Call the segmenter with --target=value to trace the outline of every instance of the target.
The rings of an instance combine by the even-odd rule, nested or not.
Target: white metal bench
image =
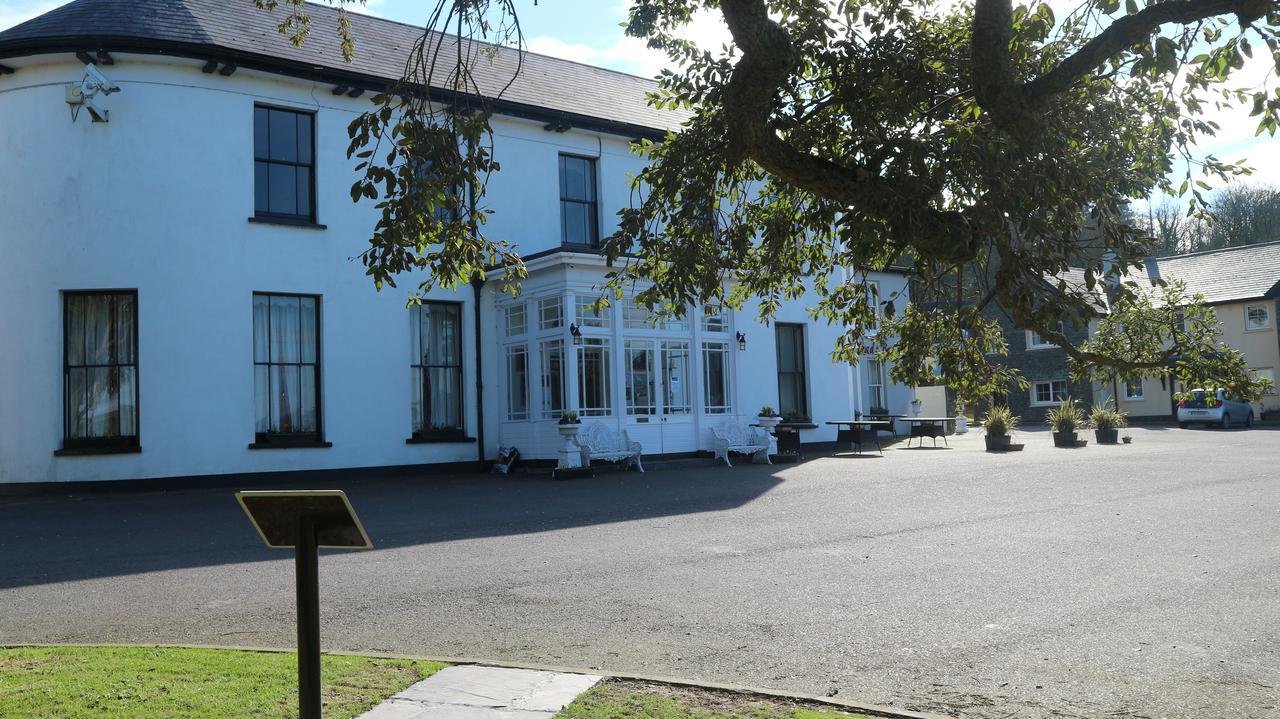
[[[716,459],[722,459],[727,466],[732,466],[729,457],[729,453],[751,454],[754,463],[772,464],[769,458],[772,436],[762,427],[752,427],[736,420],[726,420],[711,428],[714,436],[713,447]]]
[[[634,466],[643,474],[644,470],[641,460],[642,447],[640,443],[631,441],[626,430],[618,431],[600,422],[583,425],[577,435],[576,441],[582,449],[583,466],[590,466],[591,459],[612,462],[626,462],[627,469]]]

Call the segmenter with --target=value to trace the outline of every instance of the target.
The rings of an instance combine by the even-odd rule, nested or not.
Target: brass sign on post
[[[275,548],[293,548],[295,552],[299,689],[299,719],[321,719],[320,640],[319,617],[318,548],[371,549],[372,543],[342,490],[268,490],[236,492],[236,498],[268,547]]]

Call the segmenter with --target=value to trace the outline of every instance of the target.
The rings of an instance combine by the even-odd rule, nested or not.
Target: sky
[[[625,36],[620,25],[626,20],[628,0],[515,0],[527,45],[531,51],[650,77],[667,64],[665,56],[646,47],[642,41]],[[1225,161],[1247,160],[1256,169],[1250,180],[1280,184],[1280,140],[1266,136],[1255,137],[1256,119],[1249,118],[1246,111],[1235,109],[1211,110],[1207,117],[1223,126],[1218,135],[1196,148],[1197,153],[1211,153]],[[428,0],[367,0],[362,12],[403,22],[421,25]],[[60,0],[0,0],[0,31],[62,4]],[[705,47],[716,48],[731,41],[721,19],[711,13],[698,16],[685,35]],[[1230,84],[1252,86],[1263,82],[1272,72],[1271,60],[1266,51],[1261,49]],[[1080,0],[1050,0],[1060,17]],[[1180,182],[1184,166],[1180,164],[1174,173]]]

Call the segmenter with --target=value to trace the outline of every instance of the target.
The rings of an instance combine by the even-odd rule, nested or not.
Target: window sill
[[[109,455],[118,454],[136,454],[142,451],[140,446],[124,446],[120,447],[89,447],[67,448],[55,450],[53,454],[58,457],[77,456]]]
[[[476,443],[476,438],[463,435],[442,435],[444,436],[412,437],[405,440],[406,445],[427,444],[466,443]]]
[[[1050,344],[1051,345],[1031,345],[1027,346],[1026,351],[1034,351],[1043,350],[1058,349],[1058,346]]]
[[[248,222],[261,224],[280,225],[300,228],[304,229],[323,230],[327,230],[327,225],[319,224],[307,220],[260,216],[252,216],[248,218]]]
[[[255,450],[274,450],[328,448],[333,446],[332,442],[322,441],[316,441],[294,442],[253,442],[248,445],[248,449]]]

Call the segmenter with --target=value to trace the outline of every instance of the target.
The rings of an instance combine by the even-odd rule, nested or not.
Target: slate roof
[[[1202,294],[1206,304],[1218,304],[1280,298],[1280,241],[1149,259],[1140,268],[1131,268],[1121,281],[1136,284],[1139,291],[1148,290],[1153,298],[1159,297],[1153,281],[1160,279],[1169,282],[1176,280],[1184,281],[1189,295]],[[1070,286],[1084,290],[1084,270],[1071,268],[1059,276]],[[1099,309],[1106,309],[1104,300],[1099,303]]]
[[[357,51],[351,64],[341,59],[337,9],[328,5],[306,3],[312,30],[300,48],[276,28],[286,15],[285,2],[274,11],[259,10],[252,0],[76,0],[0,33],[0,59],[52,52],[105,49],[120,52],[158,52],[202,59],[224,59],[248,67],[260,67],[299,76],[385,85],[401,78],[411,49],[423,33],[422,28],[356,13],[348,12]],[[472,66],[482,93],[493,98],[512,77],[521,58],[524,66],[495,109],[515,115],[520,108],[536,108],[553,117],[563,113],[573,125],[576,118],[591,118],[615,125],[621,134],[632,128],[647,130],[646,135],[677,128],[688,114],[652,108],[644,96],[658,87],[653,80],[537,54],[477,43],[472,48],[490,50]]]
[[[1182,280],[1192,294],[1203,294],[1207,303],[1221,303],[1280,297],[1280,241],[1166,257],[1154,260],[1162,278],[1167,281]]]

